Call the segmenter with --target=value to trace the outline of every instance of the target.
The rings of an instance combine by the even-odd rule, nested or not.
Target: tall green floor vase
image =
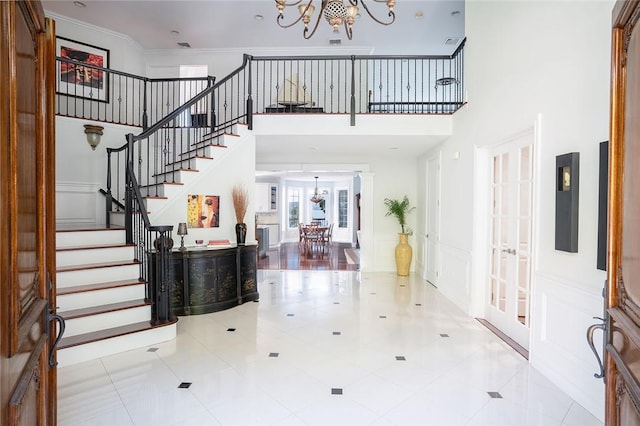
[[[409,274],[412,257],[412,248],[408,242],[408,238],[409,234],[405,233],[399,233],[399,241],[395,248],[395,256],[397,272],[397,276],[408,276]]]

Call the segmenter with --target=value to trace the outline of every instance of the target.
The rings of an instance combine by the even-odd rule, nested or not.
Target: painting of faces
[[[219,196],[209,195],[197,195],[189,194],[187,202],[187,222],[188,228],[208,228],[219,227]]]

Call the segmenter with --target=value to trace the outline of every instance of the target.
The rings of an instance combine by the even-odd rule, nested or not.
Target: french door
[[[494,150],[490,158],[491,182],[490,227],[489,247],[490,259],[486,315],[488,321],[527,350],[529,345],[531,255],[533,172],[533,153],[532,134],[527,134]]]

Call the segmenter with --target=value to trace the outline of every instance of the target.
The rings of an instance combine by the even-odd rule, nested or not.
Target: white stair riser
[[[148,196],[155,196],[170,197],[174,196],[182,191],[184,185],[165,184],[161,184],[150,188],[142,189],[141,192],[143,197]]]
[[[63,349],[57,351],[57,359],[59,367],[63,367],[131,350],[150,346],[174,339],[176,338],[176,324],[172,324],[167,326],[155,328],[141,332],[134,333]]]
[[[195,159],[188,160],[186,159],[170,165],[166,166],[166,171],[170,171],[182,169],[182,168],[187,169],[194,169],[199,170],[205,168],[213,160],[205,158],[193,158]]]
[[[65,320],[66,326],[65,332],[63,337],[67,337],[121,326],[129,324],[142,322],[150,320],[151,308],[148,304],[140,307],[132,308],[83,317]],[[61,314],[64,319],[64,311]]]
[[[75,270],[57,273],[57,288],[65,288],[80,285],[85,285],[106,282],[133,279],[139,278],[140,274],[140,270],[139,265],[135,264],[111,267]]]
[[[59,311],[65,311],[100,305],[127,301],[145,299],[146,293],[145,284],[141,284],[118,287],[92,291],[62,295],[56,296],[56,305]]]
[[[58,232],[56,235],[56,245],[58,248],[77,247],[89,245],[108,244],[122,244],[125,240],[125,230],[97,230],[95,231]]]
[[[81,250],[58,251],[56,257],[57,267],[63,267],[75,265],[82,265],[108,262],[125,261],[134,259],[135,255],[134,246],[99,248]]]

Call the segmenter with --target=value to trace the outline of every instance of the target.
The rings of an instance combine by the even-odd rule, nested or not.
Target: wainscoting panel
[[[599,321],[592,318],[603,316],[603,298],[600,289],[568,281],[551,275],[538,272],[534,274],[534,283],[530,361],[533,366],[584,407],[600,419],[604,419],[604,385],[602,379],[595,379],[594,374],[599,372],[598,364],[587,343],[586,334],[588,326]],[[602,357],[602,332],[596,331],[593,338],[598,351]]]
[[[465,312],[468,314],[470,303],[471,252],[440,242],[439,249],[440,249],[439,264],[437,269],[438,273],[438,287],[439,291]]]
[[[57,225],[76,224],[94,225],[99,223],[104,224],[105,221],[104,214],[98,202],[104,200],[103,196],[98,192],[100,185],[91,183],[65,182],[56,182],[56,221]]]

